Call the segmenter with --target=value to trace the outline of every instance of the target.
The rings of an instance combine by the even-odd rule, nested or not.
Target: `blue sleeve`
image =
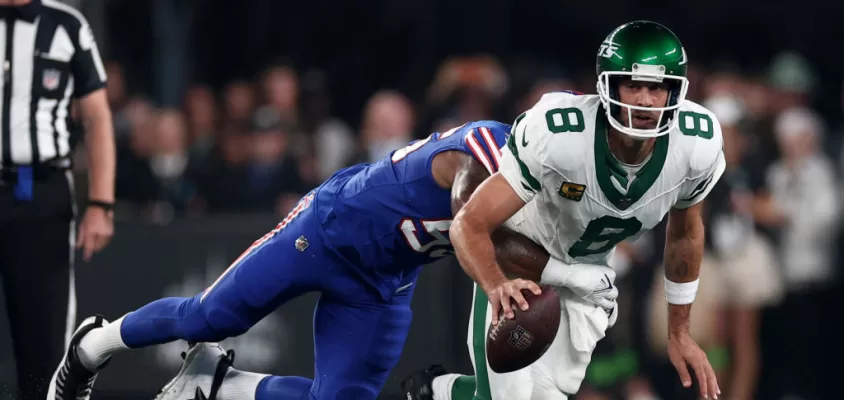
[[[474,157],[492,174],[498,171],[501,157],[501,149],[506,143],[509,133],[509,126],[504,124],[497,123],[491,124],[476,125],[466,132],[464,138],[465,145]]]

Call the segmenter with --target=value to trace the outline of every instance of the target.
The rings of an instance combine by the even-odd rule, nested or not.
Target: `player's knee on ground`
[[[191,342],[218,342],[228,338],[244,334],[253,324],[249,321],[245,321],[238,309],[234,310],[210,297],[201,302],[199,296],[192,298],[186,299],[181,306],[181,339]]]

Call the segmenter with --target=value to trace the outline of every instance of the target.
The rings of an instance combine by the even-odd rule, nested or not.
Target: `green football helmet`
[[[597,90],[611,126],[629,135],[639,138],[650,138],[665,135],[678,124],[677,114],[679,108],[685,100],[688,88],[686,52],[677,36],[663,25],[649,21],[635,21],[620,26],[610,33],[603,42],[597,55],[596,69],[598,75]],[[625,79],[652,82],[663,82],[668,84],[669,94],[666,107],[641,107],[620,102],[618,92],[619,82]],[[633,110],[659,112],[658,125],[652,129],[638,129],[625,125],[618,117],[623,109],[627,110],[629,124],[633,119]]]

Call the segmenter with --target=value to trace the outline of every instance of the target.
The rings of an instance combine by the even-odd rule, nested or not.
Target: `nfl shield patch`
[[[61,76],[61,72],[55,69],[46,69],[43,73],[42,80],[42,84],[45,89],[50,90],[54,90],[58,87],[60,80]]]
[[[525,350],[531,346],[534,336],[529,332],[521,326],[517,326],[516,328],[510,332],[510,336],[508,340],[509,344],[521,350]]]

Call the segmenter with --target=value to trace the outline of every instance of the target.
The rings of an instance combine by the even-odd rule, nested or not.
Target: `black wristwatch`
[[[88,207],[98,207],[106,211],[113,211],[114,207],[114,203],[112,202],[108,202],[97,200],[89,200],[87,206]]]

